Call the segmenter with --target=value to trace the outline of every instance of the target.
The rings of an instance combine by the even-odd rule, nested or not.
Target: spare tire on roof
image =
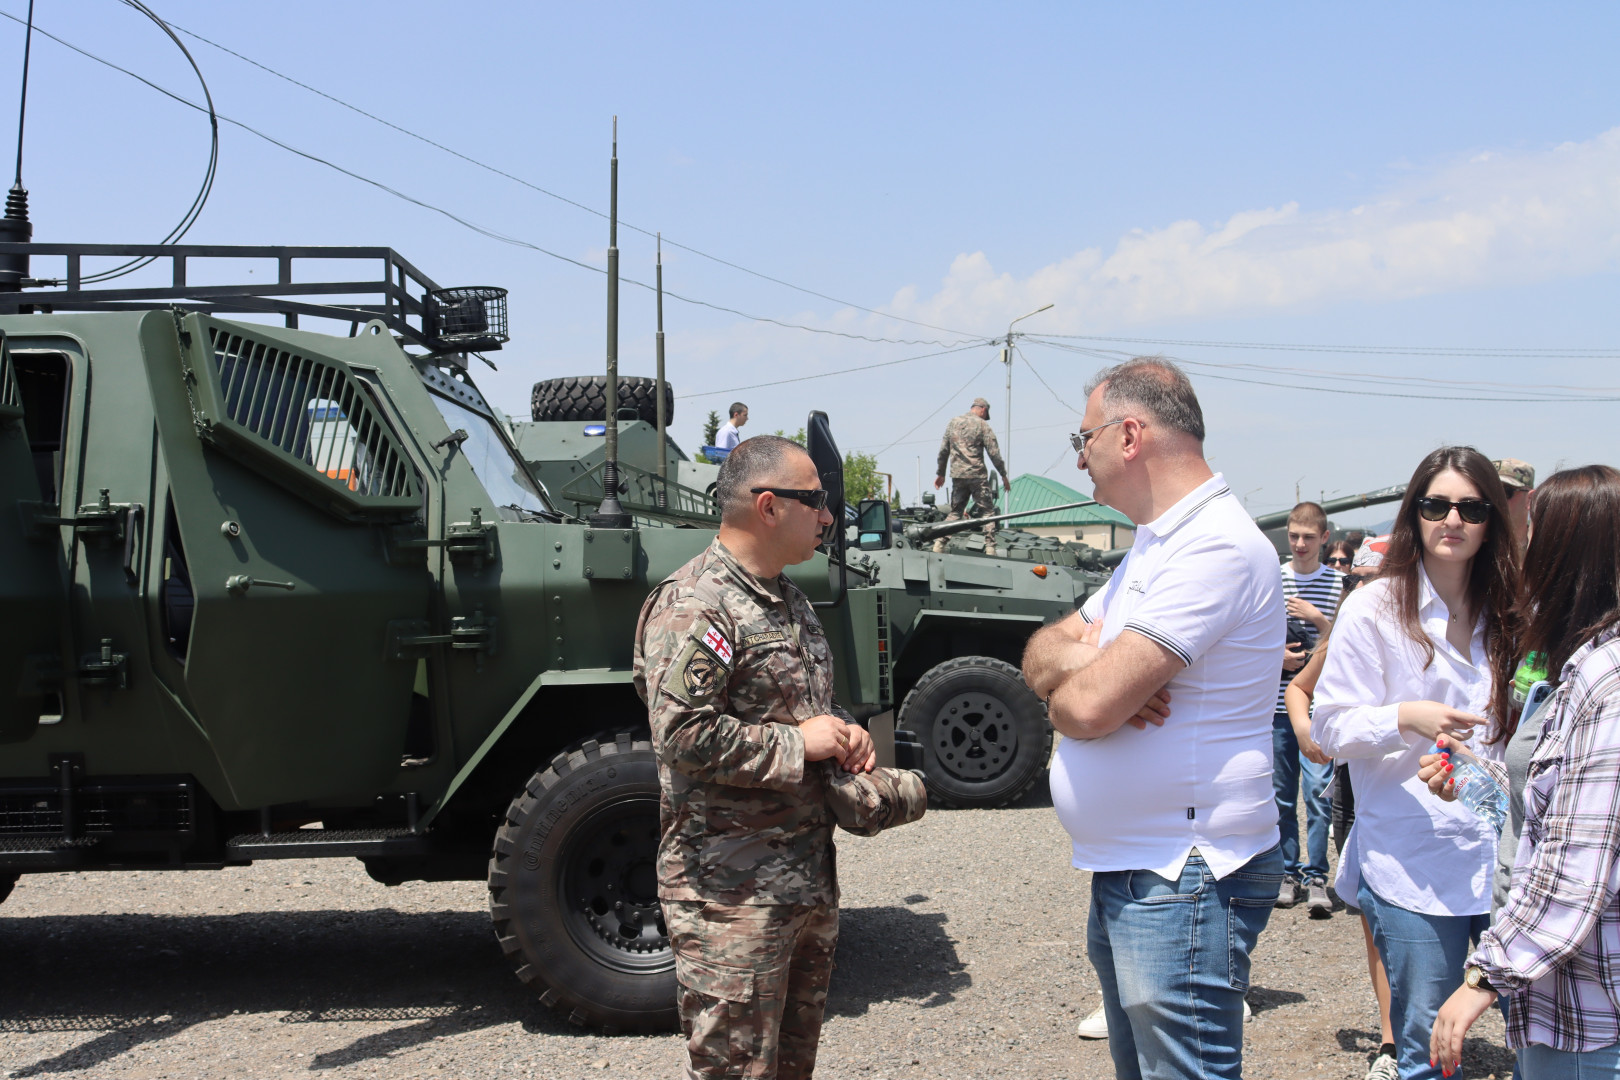
[[[604,376],[582,376],[543,380],[534,384],[531,397],[532,420],[537,421],[602,421],[606,419],[606,380]],[[618,401],[620,410],[634,409],[636,419],[656,424],[656,379],[622,375],[618,379]],[[673,421],[673,388],[665,384],[665,424]],[[621,411],[620,419],[629,418]]]

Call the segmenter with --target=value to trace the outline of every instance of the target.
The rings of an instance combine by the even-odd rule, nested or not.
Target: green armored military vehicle
[[[377,881],[487,879],[496,934],[519,975],[576,1021],[624,1030],[673,1026],[673,965],[655,894],[658,787],[644,708],[629,682],[633,624],[648,589],[712,540],[713,522],[677,507],[639,507],[628,485],[622,520],[559,504],[534,477],[468,371],[468,352],[495,349],[506,339],[503,290],[443,289],[389,248],[246,248],[0,243],[0,254],[30,286],[26,258],[62,260],[64,271],[44,288],[0,291],[0,792],[0,898],[22,873],[150,868],[214,870],[274,858],[357,857]],[[971,784],[1006,783],[1010,762],[1043,761],[1049,729],[1013,666],[1030,631],[1086,594],[1081,579],[983,558],[941,558],[902,541],[848,554],[836,528],[824,553],[795,571],[834,633],[841,700],[882,736],[894,707],[941,745],[921,755],[902,735],[898,754]],[[101,290],[81,285],[83,263],[126,255],[169,260],[172,288]],[[219,259],[269,259],[282,268],[278,285],[186,287],[187,277],[220,281]],[[829,488],[841,493],[841,459],[822,413],[809,420],[809,448]],[[323,280],[304,271],[340,260],[378,268],[368,282]],[[875,503],[861,523],[888,536],[887,505]],[[300,319],[344,320],[348,335],[313,332]],[[281,327],[227,317],[242,312],[280,315]]]
[[[870,727],[885,757],[892,738],[894,761],[924,771],[933,804],[971,809],[1002,806],[1021,797],[1044,776],[1054,737],[1042,704],[1023,683],[1018,668],[1026,641],[1037,628],[1069,613],[1107,579],[1091,548],[1033,537],[1009,546],[1003,558],[989,557],[956,541],[947,553],[932,552],[932,541],[982,526],[978,519],[944,525],[938,513],[925,522],[911,518],[904,536],[891,537],[888,503],[869,500],[847,510],[851,551],[834,592],[842,600],[821,613],[836,654],[841,699]],[[667,434],[660,443],[652,404],[663,397],[667,425],[673,394],[650,379],[619,394],[618,489],[621,503],[644,523],[716,528],[719,516],[710,498],[716,466],[691,461]],[[605,404],[598,378],[549,379],[534,386],[534,420],[512,423],[513,442],[556,500],[577,513],[587,513],[603,499]]]

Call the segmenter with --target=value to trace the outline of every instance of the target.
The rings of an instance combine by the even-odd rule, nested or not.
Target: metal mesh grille
[[[279,451],[307,464],[312,471],[360,496],[415,499],[417,490],[415,472],[386,424],[351,372],[327,361],[305,356],[216,327],[209,327],[214,363],[226,419]]]

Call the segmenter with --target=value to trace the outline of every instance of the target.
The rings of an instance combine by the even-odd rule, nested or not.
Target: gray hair
[[[752,505],[754,497],[751,488],[759,486],[771,486],[780,479],[782,471],[793,455],[809,456],[804,447],[789,439],[773,435],[759,435],[740,442],[725,459],[721,465],[716,483],[716,496],[723,518],[734,520]]]
[[[1185,373],[1173,362],[1163,357],[1141,356],[1101,371],[1086,385],[1085,392],[1088,397],[1100,386],[1104,387],[1102,404],[1107,420],[1123,418],[1125,412],[1133,408],[1142,411],[1150,419],[1168,428],[1191,436],[1202,443],[1206,435],[1202,411],[1192,386]]]

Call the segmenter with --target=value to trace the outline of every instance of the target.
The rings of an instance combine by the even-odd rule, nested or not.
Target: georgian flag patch
[[[701,639],[702,643],[713,652],[722,663],[730,665],[733,654],[732,646],[717,629],[710,627]]]

